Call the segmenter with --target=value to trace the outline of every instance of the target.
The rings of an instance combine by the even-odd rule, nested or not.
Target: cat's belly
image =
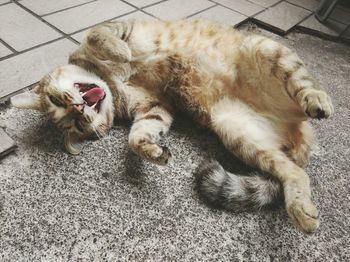
[[[169,101],[179,110],[186,112],[202,125],[208,126],[210,122],[210,107],[225,95],[230,95],[232,87],[236,81],[237,71],[235,65],[228,66],[226,62],[216,56],[199,52],[198,55],[190,57],[181,56],[177,54],[170,55],[165,58],[151,61],[146,64],[138,65],[134,67],[135,74],[130,78],[130,82],[135,85],[144,87],[152,92],[158,93],[158,96]]]

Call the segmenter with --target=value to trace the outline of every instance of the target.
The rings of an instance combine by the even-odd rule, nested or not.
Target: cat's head
[[[81,150],[81,143],[83,140],[93,136],[102,136],[106,134],[112,125],[114,112],[113,99],[111,92],[106,83],[95,75],[75,65],[66,65],[58,68],[49,74],[42,78],[38,85],[30,91],[19,94],[11,98],[12,105],[18,108],[39,110],[46,113],[57,126],[63,129],[65,136],[65,146],[68,151],[73,154],[78,154]]]

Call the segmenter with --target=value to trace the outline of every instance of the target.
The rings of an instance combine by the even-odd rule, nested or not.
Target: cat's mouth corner
[[[84,101],[84,104],[88,106],[96,112],[98,113],[100,111],[101,105],[106,96],[106,94],[105,90],[101,87],[95,84],[79,83],[74,83],[74,87],[78,88],[81,95]]]

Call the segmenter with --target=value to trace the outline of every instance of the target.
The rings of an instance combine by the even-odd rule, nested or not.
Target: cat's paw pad
[[[293,221],[296,226],[304,232],[309,234],[314,233],[319,226],[320,222],[319,221],[319,213],[317,209],[310,199],[300,200],[302,199],[295,199],[287,206],[287,210],[289,215]]]
[[[324,91],[318,90],[312,90],[314,91],[310,92],[304,97],[302,105],[304,110],[306,114],[312,118],[322,119],[323,118],[328,118],[334,113],[334,109],[330,98]]]

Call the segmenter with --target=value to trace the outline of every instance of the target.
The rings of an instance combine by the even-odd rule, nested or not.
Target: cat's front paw
[[[321,90],[312,90],[305,95],[301,104],[306,114],[312,118],[322,119],[323,118],[328,118],[334,113],[334,109],[330,98],[327,94],[327,93]]]
[[[289,215],[293,221],[296,226],[304,232],[309,234],[314,233],[319,226],[320,222],[319,221],[319,213],[316,207],[313,203],[309,197],[308,197],[304,199],[300,198],[297,198],[291,201],[291,202],[287,204],[287,211]]]
[[[161,165],[166,165],[169,161],[171,158],[171,153],[168,147],[147,141],[143,139],[139,139],[141,140],[133,141],[129,143],[131,148],[135,153],[148,160],[156,164]]]
[[[156,164],[162,165],[166,165],[169,161],[171,157],[171,154],[169,149],[165,146],[161,146],[157,144],[145,144],[142,148],[141,156],[143,156],[150,161]]]

